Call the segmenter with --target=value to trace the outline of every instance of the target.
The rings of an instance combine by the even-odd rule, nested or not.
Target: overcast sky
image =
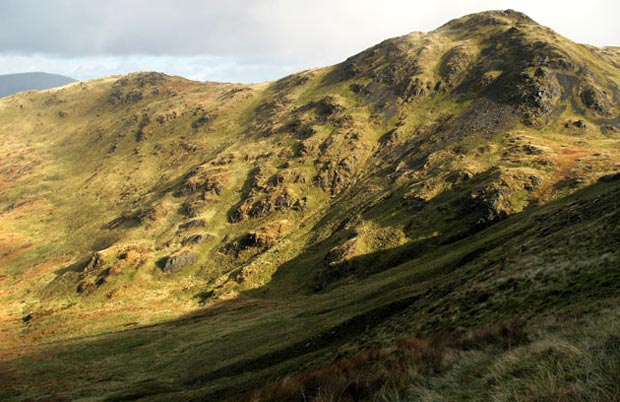
[[[451,19],[482,10],[511,8],[524,12],[540,23],[575,41],[597,45],[620,45],[620,4],[618,0],[559,1],[523,0],[284,0],[0,0],[0,74],[33,71],[43,71],[67,75],[80,80],[135,71],[159,71],[198,80],[253,82],[275,79],[299,70],[333,64],[387,38],[415,31],[431,31]]]

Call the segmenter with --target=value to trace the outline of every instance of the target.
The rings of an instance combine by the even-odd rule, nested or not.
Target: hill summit
[[[252,85],[195,82],[159,73],[137,73],[70,84],[58,89],[18,94],[0,99],[0,303],[0,400],[28,399],[179,400],[464,400],[480,394],[494,400],[614,400],[620,393],[617,371],[610,369],[618,355],[619,238],[620,140],[620,50],[577,44],[509,9],[464,16],[433,31],[389,39],[334,66],[300,72],[274,82]]]

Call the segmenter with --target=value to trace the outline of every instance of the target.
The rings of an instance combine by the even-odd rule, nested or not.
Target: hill
[[[4,97],[10,95],[23,91],[36,90],[42,90],[62,86],[75,81],[74,79],[60,75],[40,72],[31,72],[25,73],[0,75],[0,97]]]
[[[510,9],[464,16],[428,33],[414,33],[383,42],[335,66],[301,72],[270,83],[248,85],[194,82],[157,73],[141,73],[77,83],[49,91],[16,95],[0,100],[0,247],[0,395],[1,399],[104,400],[458,400],[479,398],[492,400],[616,400],[618,396],[618,265],[620,166],[620,55],[615,48],[597,48],[572,42]]]

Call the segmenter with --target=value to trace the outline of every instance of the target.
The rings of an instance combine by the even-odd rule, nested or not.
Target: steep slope
[[[75,81],[74,79],[60,75],[38,72],[32,72],[30,73],[24,73],[0,75],[0,97],[4,97],[10,95],[23,91],[48,89],[65,85]]]
[[[37,93],[20,94],[0,100],[0,133],[4,158],[0,163],[0,302],[0,344],[6,365],[6,397],[56,395],[61,400],[100,395],[111,400],[216,398],[241,392],[282,375],[323,364],[372,345],[389,345],[396,336],[425,336],[438,333],[463,334],[502,319],[526,319],[529,331],[544,328],[547,317],[577,314],[580,307],[603,317],[617,315],[617,212],[620,129],[620,61],[616,49],[577,45],[515,11],[498,11],[465,16],[429,33],[415,33],[383,42],[335,66],[302,72],[271,83],[256,85],[198,83],[151,72],[106,78]],[[81,377],[68,391],[64,378]],[[552,332],[572,334],[570,324]]]

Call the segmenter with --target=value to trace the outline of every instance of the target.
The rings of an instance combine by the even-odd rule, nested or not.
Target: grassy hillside
[[[390,39],[335,66],[298,73],[275,82],[255,85],[200,83],[156,73],[139,73],[72,84],[58,89],[20,94],[0,100],[0,233],[0,398],[11,400],[218,400],[229,397],[253,400],[617,400],[620,394],[613,369],[618,352],[618,207],[620,156],[620,59],[616,50],[575,44],[517,12],[507,11],[476,14],[452,21],[433,32]]]

